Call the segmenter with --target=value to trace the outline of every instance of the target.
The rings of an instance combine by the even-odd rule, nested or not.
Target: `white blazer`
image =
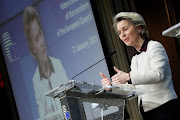
[[[166,52],[162,44],[156,41],[150,41],[148,43],[146,52],[143,52],[138,55],[133,56],[131,63],[131,68],[130,75],[132,83],[136,88],[141,89],[144,93],[138,97],[143,100],[142,101],[143,107],[145,112],[153,109],[163,104],[172,99],[178,98],[177,97],[173,85],[171,71],[168,57]]]
[[[37,66],[33,79],[34,90],[35,94],[36,101],[38,106],[39,116],[40,118],[38,119],[43,119],[43,120],[48,118],[48,119],[52,118],[51,119],[55,118],[54,119],[58,117],[62,118],[62,110],[60,102],[61,101],[57,98],[54,99],[54,98],[47,96],[45,96],[45,92],[46,93],[51,90],[50,86],[49,85],[48,79],[42,78],[41,80],[40,78],[39,67]],[[50,79],[52,87],[53,88],[57,87],[62,84],[66,84],[68,82],[68,78],[61,62],[61,60],[51,57],[49,57],[51,61],[55,72],[53,73],[51,73]]]

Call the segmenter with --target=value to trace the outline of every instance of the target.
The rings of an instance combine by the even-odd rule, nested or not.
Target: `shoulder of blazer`
[[[163,45],[160,43],[161,42],[151,40],[151,42],[150,40],[147,47],[147,51],[149,47],[149,49],[159,48],[163,48],[164,49]]]

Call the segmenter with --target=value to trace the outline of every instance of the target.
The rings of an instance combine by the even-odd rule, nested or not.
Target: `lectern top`
[[[100,98],[106,97],[105,98],[111,97],[109,98],[127,98],[133,95],[135,95],[136,91],[134,90],[126,89],[118,87],[112,87],[112,89],[117,89],[115,90],[119,92],[114,93],[112,92],[108,92],[104,91],[104,90],[103,86],[96,85],[92,84],[87,84],[89,83],[74,80],[70,80],[67,84],[63,85],[61,85],[53,89],[45,94],[45,96],[55,97],[59,97],[60,98],[66,96],[81,97],[86,98],[90,97],[97,98],[101,97]],[[97,93],[99,92],[102,91],[102,93],[98,94]]]

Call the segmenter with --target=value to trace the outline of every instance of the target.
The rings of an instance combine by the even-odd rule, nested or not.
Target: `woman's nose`
[[[122,32],[120,37],[122,38],[125,37],[125,33],[123,32]]]

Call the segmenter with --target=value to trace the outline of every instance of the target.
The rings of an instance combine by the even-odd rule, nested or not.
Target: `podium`
[[[142,117],[139,110],[138,105],[138,96],[133,93],[135,92],[126,90],[120,90],[120,94],[110,92],[106,92],[101,86],[90,84],[83,82],[72,80],[70,80],[70,82],[64,85],[60,85],[60,86],[46,93],[46,97],[47,96],[55,98],[60,98],[61,105],[63,113],[64,120],[142,120]]]
[[[167,29],[162,32],[162,35],[165,36],[173,37],[180,38],[180,21],[179,23]]]

